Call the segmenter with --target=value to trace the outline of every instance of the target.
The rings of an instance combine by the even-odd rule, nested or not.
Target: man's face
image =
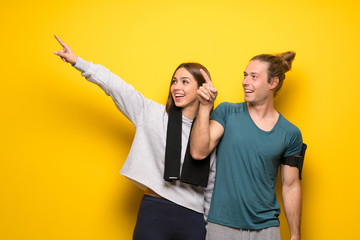
[[[244,96],[245,101],[251,104],[257,105],[261,105],[265,103],[273,98],[273,91],[274,87],[272,83],[268,83],[268,77],[267,73],[268,67],[268,63],[259,61],[258,60],[254,60],[249,62],[245,71],[244,72],[243,86],[245,98]]]

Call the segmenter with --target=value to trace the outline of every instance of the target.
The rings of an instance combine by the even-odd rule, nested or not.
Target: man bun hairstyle
[[[275,96],[282,86],[283,82],[285,78],[285,73],[291,70],[293,60],[294,60],[296,53],[292,51],[288,51],[286,52],[275,54],[261,54],[254,57],[249,61],[252,61],[257,60],[263,62],[265,62],[269,64],[267,72],[268,76],[268,83],[270,83],[272,79],[277,77],[279,80],[279,82],[276,88],[275,87],[274,96]]]
[[[291,70],[292,62],[294,60],[296,53],[292,51],[290,51],[286,52],[277,54],[279,57],[283,58],[284,68],[286,71],[286,72],[290,70]]]

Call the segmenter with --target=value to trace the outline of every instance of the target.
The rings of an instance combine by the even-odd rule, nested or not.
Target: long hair
[[[200,69],[203,69],[209,77],[211,79],[209,71],[202,65],[198,63],[193,62],[189,62],[187,63],[183,63],[178,66],[175,70],[172,76],[169,89],[169,92],[166,104],[166,112],[169,113],[170,109],[175,103],[172,96],[171,91],[171,89],[172,81],[177,70],[181,68],[185,68],[194,78],[197,82],[198,87],[199,87],[204,83],[206,82],[201,72],[200,73]]]

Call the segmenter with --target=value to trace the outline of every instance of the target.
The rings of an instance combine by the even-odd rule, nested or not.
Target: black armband
[[[296,167],[299,169],[299,177],[300,181],[302,179],[302,175],[301,175],[303,167],[303,165],[305,154],[307,147],[306,143],[305,145],[304,143],[302,147],[301,154],[298,156],[293,156],[283,157],[281,161],[281,164],[287,165],[291,166]]]

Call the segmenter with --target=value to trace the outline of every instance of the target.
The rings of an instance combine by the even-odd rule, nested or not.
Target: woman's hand
[[[55,51],[54,54],[60,56],[63,61],[66,62],[70,63],[71,65],[75,65],[76,62],[78,57],[77,56],[71,49],[68,45],[65,44],[58,36],[54,35],[57,40],[61,45],[63,48],[63,49],[59,51]]]

